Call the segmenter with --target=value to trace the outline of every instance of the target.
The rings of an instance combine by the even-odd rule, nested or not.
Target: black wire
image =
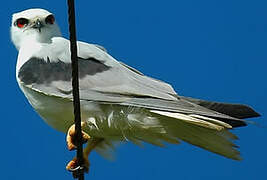
[[[75,17],[75,11],[74,0],[68,0],[68,5],[69,25],[69,30],[71,55],[72,69],[72,77],[73,97],[74,114],[75,120],[75,133],[76,137],[75,138],[77,141],[77,155],[78,167],[80,167],[75,173],[74,177],[79,179],[80,180],[84,180],[83,159],[82,135],[81,128],[81,118],[80,107],[79,88],[78,65],[77,50],[77,46]]]

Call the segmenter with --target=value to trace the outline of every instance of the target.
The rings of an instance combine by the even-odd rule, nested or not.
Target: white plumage
[[[239,153],[231,141],[237,138],[227,130],[245,124],[241,119],[259,115],[250,108],[243,105],[224,104],[194,99],[178,96],[170,85],[144,75],[135,69],[117,61],[100,46],[82,42],[78,42],[78,51],[80,74],[79,73],[82,121],[87,122],[85,130],[91,137],[104,138],[107,146],[101,144],[97,147],[100,151],[117,141],[131,141],[137,145],[143,141],[163,147],[164,142],[178,144],[181,140],[232,159],[240,159]],[[19,52],[16,70],[18,84],[33,107],[48,124],[58,130],[64,132],[73,124],[72,95],[69,40],[63,38],[57,25],[53,20],[54,16],[48,11],[41,9],[30,9],[13,15],[11,31],[11,38]]]

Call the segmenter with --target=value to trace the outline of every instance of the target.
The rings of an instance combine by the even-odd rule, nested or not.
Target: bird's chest
[[[21,89],[27,98],[29,102],[35,110],[44,120],[47,124],[60,131],[66,132],[69,127],[73,124],[73,110],[72,101],[70,100],[44,94],[25,86],[19,82],[19,85]]]

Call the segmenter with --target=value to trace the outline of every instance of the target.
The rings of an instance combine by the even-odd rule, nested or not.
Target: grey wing
[[[175,94],[172,88],[168,89],[168,85],[160,81],[155,80],[145,76],[126,66],[118,67],[110,67],[95,59],[91,58],[86,60],[79,58],[79,63],[80,69],[79,73],[80,83],[80,96],[81,100],[93,101],[97,101],[101,103],[114,103],[127,106],[143,107],[152,110],[158,110],[172,112],[176,112],[188,114],[197,114],[211,117],[219,119],[230,119],[233,121],[239,120],[238,119],[219,113],[183,99],[182,99]],[[30,58],[22,67],[19,72],[19,78],[26,86],[48,95],[71,99],[72,97],[71,74],[71,64],[60,61],[45,61],[44,59],[34,58]]]
[[[117,102],[122,102],[129,98],[138,97],[150,97],[169,100],[175,100],[177,95],[171,87],[170,85],[148,77],[125,65],[116,61],[105,62],[92,57],[86,59],[78,57],[80,89],[81,99],[85,100],[102,101]],[[50,95],[66,98],[72,98],[71,73],[71,63],[64,60],[59,59],[32,57],[24,64],[23,64],[18,73],[18,79],[25,85],[40,92]]]
[[[188,114],[198,114],[216,118],[238,120],[238,119],[217,112],[212,109],[207,108],[189,100],[179,97],[170,85],[164,82],[148,77],[131,67],[117,61],[100,48],[96,46],[84,43],[79,43],[79,57],[78,61],[79,65],[80,96],[81,100],[96,101],[104,103],[115,103],[123,105],[142,107],[153,110],[158,110],[172,112],[176,112]],[[48,57],[45,59],[33,57],[26,62],[20,69],[18,77],[22,83],[33,89],[51,96],[55,96],[65,98],[72,99],[71,72],[70,56],[64,55],[61,61],[61,58],[53,59]]]

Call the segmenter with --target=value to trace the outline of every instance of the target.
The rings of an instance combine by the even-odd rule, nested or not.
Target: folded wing
[[[239,159],[239,154],[231,140],[237,138],[226,130],[229,128],[247,125],[242,119],[260,115],[247,106],[212,102],[180,96],[179,97],[170,85],[164,82],[148,77],[131,67],[117,61],[113,58],[104,50],[94,45],[78,42],[78,55],[80,90],[80,98],[84,101],[94,101],[105,104],[116,104],[122,106],[128,106],[142,108],[150,111],[153,115],[159,119],[161,124],[169,135],[174,138],[180,139],[208,150],[225,156],[234,159]],[[71,64],[68,44],[64,38],[57,38],[52,46],[43,48],[42,52],[48,51],[49,56],[32,56],[20,69],[18,73],[18,79],[27,87],[50,96],[55,96],[72,100],[71,71]],[[52,49],[57,46],[61,46],[61,51]],[[157,141],[148,138],[147,141]],[[145,136],[140,139],[146,141]]]

